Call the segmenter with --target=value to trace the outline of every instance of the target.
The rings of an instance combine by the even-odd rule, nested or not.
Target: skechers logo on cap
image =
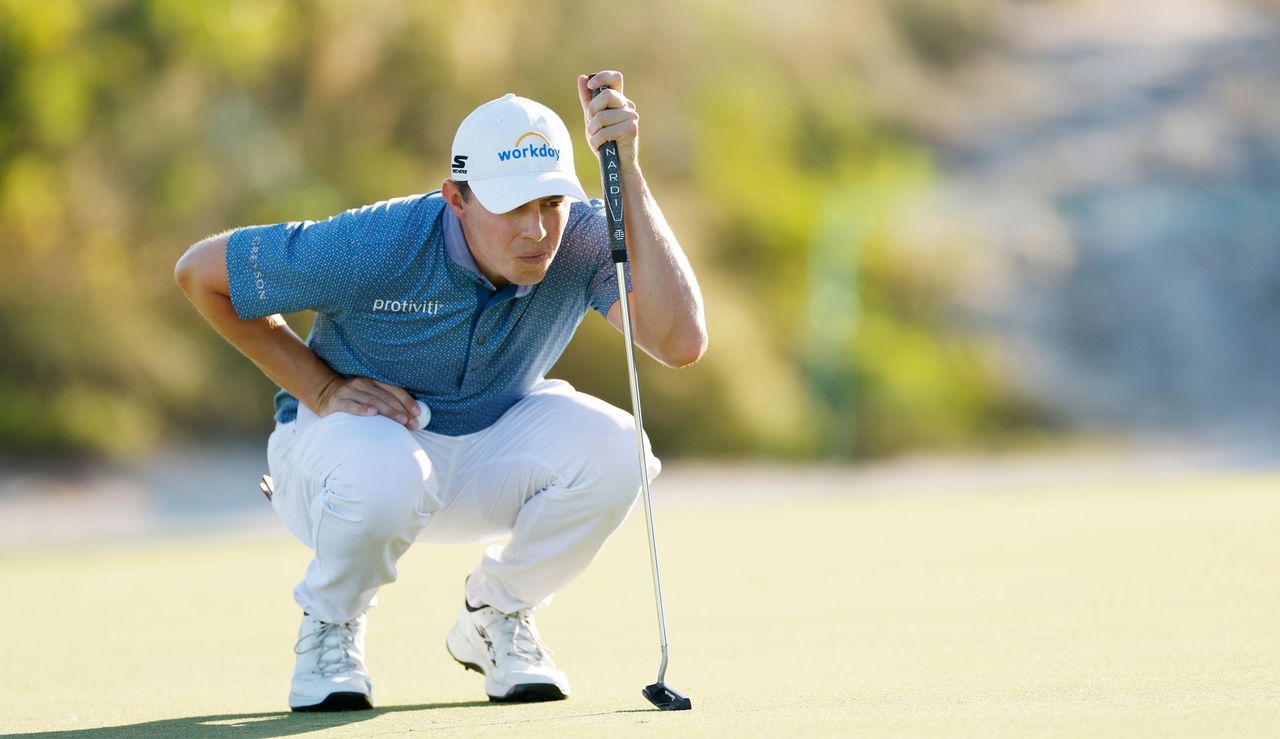
[[[558,161],[560,157],[560,150],[551,147],[549,141],[542,134],[530,131],[522,135],[517,139],[513,148],[496,152],[499,160],[504,162],[516,159],[540,157],[553,158]],[[536,137],[542,141],[536,140],[522,146],[523,141],[530,137]]]

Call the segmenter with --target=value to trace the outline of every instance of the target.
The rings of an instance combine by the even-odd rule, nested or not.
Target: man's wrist
[[[334,373],[321,387],[319,391],[315,394],[313,402],[313,411],[318,412],[323,406],[327,395],[341,377],[341,375]]]
[[[624,194],[629,188],[638,192],[647,187],[645,179],[638,163],[629,168],[624,170],[621,175]]]

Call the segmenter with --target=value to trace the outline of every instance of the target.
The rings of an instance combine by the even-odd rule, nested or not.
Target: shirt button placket
[[[478,368],[488,363],[489,354],[484,348],[491,333],[492,316],[490,310],[485,310],[476,324],[473,335],[472,368]]]

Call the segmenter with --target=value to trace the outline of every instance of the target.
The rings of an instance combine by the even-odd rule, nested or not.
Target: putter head
[[[691,699],[663,683],[659,682],[645,687],[642,691],[643,696],[660,710],[691,710]]]

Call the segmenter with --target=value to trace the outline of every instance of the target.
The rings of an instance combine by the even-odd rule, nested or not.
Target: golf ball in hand
[[[431,417],[431,411],[429,407],[425,402],[418,400],[417,403],[421,414],[417,417],[417,426],[418,430],[426,428],[430,421]]]

